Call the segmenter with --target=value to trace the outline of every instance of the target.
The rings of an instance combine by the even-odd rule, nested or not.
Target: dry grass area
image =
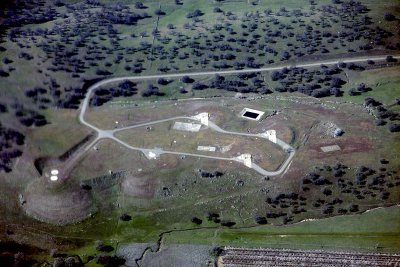
[[[173,121],[152,125],[148,128],[142,127],[119,132],[115,136],[135,147],[144,148],[161,148],[166,151],[181,152],[228,158],[232,158],[244,153],[248,153],[252,154],[254,161],[262,167],[269,170],[274,170],[278,168],[281,163],[285,160],[285,153],[280,148],[269,141],[262,138],[225,134],[216,132],[209,128],[204,127],[198,132],[191,132],[172,129],[176,121],[180,122],[185,120],[175,120]],[[216,147],[216,152],[197,151],[198,146],[209,146]],[[190,123],[196,123],[191,120]]]
[[[150,174],[142,173],[138,172],[134,173],[134,172],[130,170],[122,184],[122,190],[126,195],[138,198],[150,199],[154,197],[155,191],[158,184],[158,180],[153,178]]]
[[[85,116],[88,122],[102,129],[111,129],[116,127],[115,121],[119,122],[118,127],[120,127],[158,120],[168,118],[179,116],[184,116],[189,117],[199,113],[206,112],[210,114],[210,120],[226,130],[230,130],[240,129],[243,127],[254,127],[262,122],[251,121],[240,117],[240,112],[246,107],[257,109],[262,109],[262,111],[266,111],[266,115],[275,110],[275,104],[272,98],[259,101],[253,101],[249,102],[231,97],[222,98],[178,101],[174,100],[152,101],[138,101],[110,102],[100,107],[89,108]],[[227,129],[223,126],[229,127]]]
[[[307,120],[305,116],[300,116],[292,113],[292,118],[304,123],[309,127],[297,141],[300,141],[297,158],[308,159],[302,161],[302,165],[306,164],[307,169],[311,168],[319,162],[323,164],[333,164],[336,162],[341,161],[353,166],[364,165],[378,168],[380,158],[384,158],[386,153],[391,152],[388,144],[396,139],[396,135],[382,133],[382,129],[378,128],[374,125],[374,118],[365,111],[362,106],[347,104],[331,104],[333,108],[311,106],[306,110],[302,111],[313,118]],[[322,152],[321,147],[329,145],[338,145],[342,150],[326,153]],[[331,123],[336,127],[341,128],[344,132],[343,136],[337,137],[333,137]],[[374,151],[373,155],[370,151]]]
[[[141,152],[128,149],[113,141],[105,139],[96,145],[96,149],[89,150],[71,172],[70,179],[84,180],[109,174],[109,170],[116,172],[122,170],[136,170],[140,168],[144,169],[145,166],[155,169],[155,162],[149,161]]]

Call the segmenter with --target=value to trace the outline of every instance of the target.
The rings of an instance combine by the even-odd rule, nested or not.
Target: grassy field
[[[391,106],[400,95],[400,66],[359,71],[344,70],[339,76],[348,82],[343,86],[344,96],[315,99],[299,93],[246,94],[244,99],[235,98],[236,92],[216,89],[197,90],[177,79],[165,86],[158,85],[156,80],[137,82],[138,93],[131,97],[117,97],[100,107],[91,107],[86,115],[88,121],[103,129],[107,129],[176,116],[192,116],[201,112],[210,112],[212,121],[222,128],[231,131],[259,133],[269,129],[276,129],[279,137],[296,148],[297,153],[288,171],[278,177],[264,177],[240,164],[188,157],[182,158],[172,155],[162,155],[160,159],[149,161],[141,152],[129,150],[110,140],[101,141],[83,157],[73,169],[67,182],[53,185],[39,175],[33,164],[38,157],[58,157],[89,134],[90,130],[78,123],[78,110],[62,108],[63,101],[80,90],[85,80],[109,76],[95,74],[98,69],[110,71],[110,77],[161,73],[160,67],[168,67],[170,73],[202,71],[216,68],[212,64],[225,61],[234,69],[233,62],[255,61],[266,66],[374,54],[398,54],[383,45],[375,45],[369,52],[359,48],[371,41],[366,35],[348,42],[345,37],[335,40],[319,39],[317,32],[351,31],[346,21],[334,22],[339,18],[322,10],[322,6],[333,2],[324,0],[311,7],[308,0],[294,1],[260,0],[254,5],[245,0],[205,1],[186,1],[179,7],[172,1],[143,1],[147,9],[135,10],[133,1],[122,1],[135,12],[147,12],[150,16],[138,21],[137,25],[108,24],[100,25],[99,7],[86,5],[74,10],[64,6],[55,8],[61,14],[53,21],[19,27],[14,41],[9,34],[1,45],[8,50],[0,53],[0,68],[11,74],[0,79],[0,102],[5,104],[10,112],[0,114],[1,124],[21,131],[27,136],[23,156],[13,162],[14,170],[11,174],[0,173],[0,240],[11,240],[48,250],[58,247],[61,251],[86,257],[95,254],[94,242],[101,239],[115,247],[120,243],[137,242],[155,242],[163,234],[163,244],[189,243],[214,245],[396,252],[400,252],[400,207],[394,206],[359,214],[369,208],[399,204],[400,139],[397,133],[390,134],[386,127],[376,127],[373,119],[362,106],[365,97],[370,96],[397,112],[400,106]],[[231,137],[226,138],[205,129],[187,143],[183,133],[174,134],[166,128],[148,133],[143,128],[118,134],[131,144],[195,152],[197,145],[237,145],[232,154],[253,150],[261,154],[276,148],[253,139],[243,142]],[[383,40],[388,44],[398,44],[398,21],[385,21],[382,16],[389,11],[398,17],[400,13],[398,1],[361,0],[369,9],[372,25],[366,20],[363,27],[374,29],[378,26],[394,34]],[[69,202],[88,218],[80,222],[64,226],[44,223],[27,216],[19,196],[26,196],[32,209],[45,209],[54,217],[68,217],[72,212]],[[18,104],[36,110],[51,122],[43,127],[23,127],[16,117]],[[296,41],[300,35],[306,34],[307,26],[312,27],[317,50],[316,54],[294,57],[294,52],[307,50],[310,46]],[[47,90],[43,96],[50,99],[47,109],[41,108],[24,91],[40,86]],[[238,115],[245,106],[267,112],[260,123],[243,119]],[[165,95],[145,98],[140,95],[150,84],[157,85]],[[207,221],[208,212],[218,213],[223,221],[236,222],[232,228],[223,227],[220,222]],[[349,96],[348,91],[363,82],[373,90],[357,96]],[[311,172],[329,180],[328,184],[303,183]],[[268,225],[258,226],[254,218],[272,213],[285,213],[277,218],[268,218]],[[272,81],[271,73],[258,74],[266,87],[273,90],[280,84]],[[299,9],[306,14],[299,17],[279,14],[282,5],[288,10]],[[341,146],[340,152],[322,153],[320,147],[335,144]],[[280,150],[278,158],[266,163],[266,168],[276,169],[284,156]],[[220,170],[222,177],[201,178],[201,170],[213,173]],[[332,128],[341,127],[346,133],[340,138],[332,138]],[[205,13],[197,19],[186,18],[187,14],[197,9]],[[225,60],[215,57],[229,52],[234,54],[235,60]],[[341,176],[335,177],[333,168],[339,163],[343,164]],[[80,190],[80,182],[94,185],[90,192]],[[201,49],[195,47],[208,47],[212,45],[229,44],[233,47]],[[132,220],[126,223],[118,218],[124,213],[131,215]],[[200,226],[191,223],[193,216],[204,220]],[[289,60],[281,60],[284,50],[293,54]],[[196,77],[196,81],[209,82],[215,77]],[[21,51],[33,55],[31,60],[22,59]],[[158,7],[166,13],[158,18],[154,13]],[[359,171],[363,165],[370,169],[368,175]],[[267,34],[282,36],[268,41]],[[268,7],[272,12],[267,18],[263,13]],[[87,43],[79,47],[82,35]],[[142,48],[146,43],[152,44],[152,49]],[[119,179],[109,173],[123,173]],[[222,8],[223,13],[213,12],[216,7]],[[183,86],[188,92],[184,94],[178,92]],[[291,199],[286,196],[294,193],[299,195]],[[6,63],[4,57],[10,58],[14,62]],[[159,34],[151,35],[156,26]],[[207,98],[202,100],[188,100],[197,97]],[[322,48],[328,49],[330,53],[322,53]],[[373,30],[369,36],[379,36]],[[344,209],[349,215],[341,216]],[[234,42],[228,38],[244,40]],[[266,52],[269,47],[276,52]]]
[[[390,105],[394,104],[396,100],[400,95],[400,85],[399,87],[400,80],[399,75],[400,67],[389,67],[391,68],[380,69],[376,69],[368,70],[361,72],[356,72],[350,71],[348,74],[349,82],[344,89],[345,92],[343,96],[340,100],[343,101],[347,101],[359,104],[363,104],[365,97],[371,97],[385,105]],[[361,94],[357,96],[351,96],[348,94],[348,90],[355,87],[361,83],[365,83],[367,87],[371,88],[371,90],[367,92]]]
[[[391,207],[375,209],[364,214],[337,217],[313,221],[308,221],[286,226],[257,226],[235,229],[221,228],[207,223],[201,227],[188,224],[186,230],[182,229],[163,234],[162,245],[167,246],[171,244],[203,244],[215,246],[259,247],[270,248],[321,249],[325,250],[342,251],[386,253],[398,252],[399,248],[400,225],[398,219],[400,215],[400,207]],[[129,229],[119,232],[110,239],[103,240],[106,244],[115,246],[129,242],[156,242],[161,229],[150,228],[146,228],[147,235],[144,239],[141,232],[136,230],[134,235]],[[95,255],[94,241],[79,249],[70,252],[79,255],[84,259],[89,255]],[[137,217],[130,226],[148,225],[149,221]],[[382,216],[386,220],[381,220]]]
[[[388,252],[397,252],[400,248],[399,236],[400,234],[400,224],[398,220],[400,213],[400,207],[391,207],[376,209],[360,215],[343,216],[313,221],[308,221],[286,226],[259,226],[246,229],[214,229],[210,230],[204,229],[169,233],[165,235],[164,244],[185,243],[190,243],[192,239],[202,244],[234,246],[279,248],[320,249],[351,251]]]

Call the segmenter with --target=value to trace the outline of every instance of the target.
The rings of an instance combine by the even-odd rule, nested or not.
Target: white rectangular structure
[[[197,149],[199,151],[203,151],[214,152],[216,151],[216,147],[210,146],[198,146]]]
[[[327,146],[321,147],[321,150],[326,153],[327,152],[331,152],[341,150],[341,148],[337,145],[330,145],[332,146]]]
[[[252,120],[256,120],[256,121],[260,120],[262,116],[263,116],[265,112],[252,109],[248,108],[244,108],[240,113],[241,117]]]
[[[173,128],[173,129],[177,130],[193,132],[198,132],[200,129],[202,125],[200,124],[189,123],[179,122],[175,122]]]

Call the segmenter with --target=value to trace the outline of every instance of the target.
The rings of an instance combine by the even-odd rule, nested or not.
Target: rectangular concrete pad
[[[200,124],[189,123],[179,122],[175,122],[173,128],[173,129],[178,130],[193,132],[198,132],[200,129],[202,125]]]
[[[197,150],[200,151],[207,151],[214,152],[216,151],[216,147],[210,146],[198,146]]]
[[[330,145],[332,146],[327,146],[321,147],[321,150],[326,153],[327,152],[331,152],[341,150],[341,148],[337,145]]]

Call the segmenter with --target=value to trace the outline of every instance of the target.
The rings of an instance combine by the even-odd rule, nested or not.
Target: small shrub
[[[122,221],[129,221],[133,218],[129,215],[124,213],[124,214],[121,215],[120,218]]]
[[[202,220],[196,217],[193,217],[191,220],[191,222],[198,225],[202,224]]]
[[[358,212],[359,210],[359,209],[358,205],[352,204],[351,204],[348,209],[350,212]]]
[[[256,222],[257,223],[261,225],[267,224],[268,223],[266,217],[260,216],[256,216],[255,220]]]
[[[221,220],[221,225],[223,226],[230,227],[234,226],[236,223],[232,221],[223,220],[222,222]]]

